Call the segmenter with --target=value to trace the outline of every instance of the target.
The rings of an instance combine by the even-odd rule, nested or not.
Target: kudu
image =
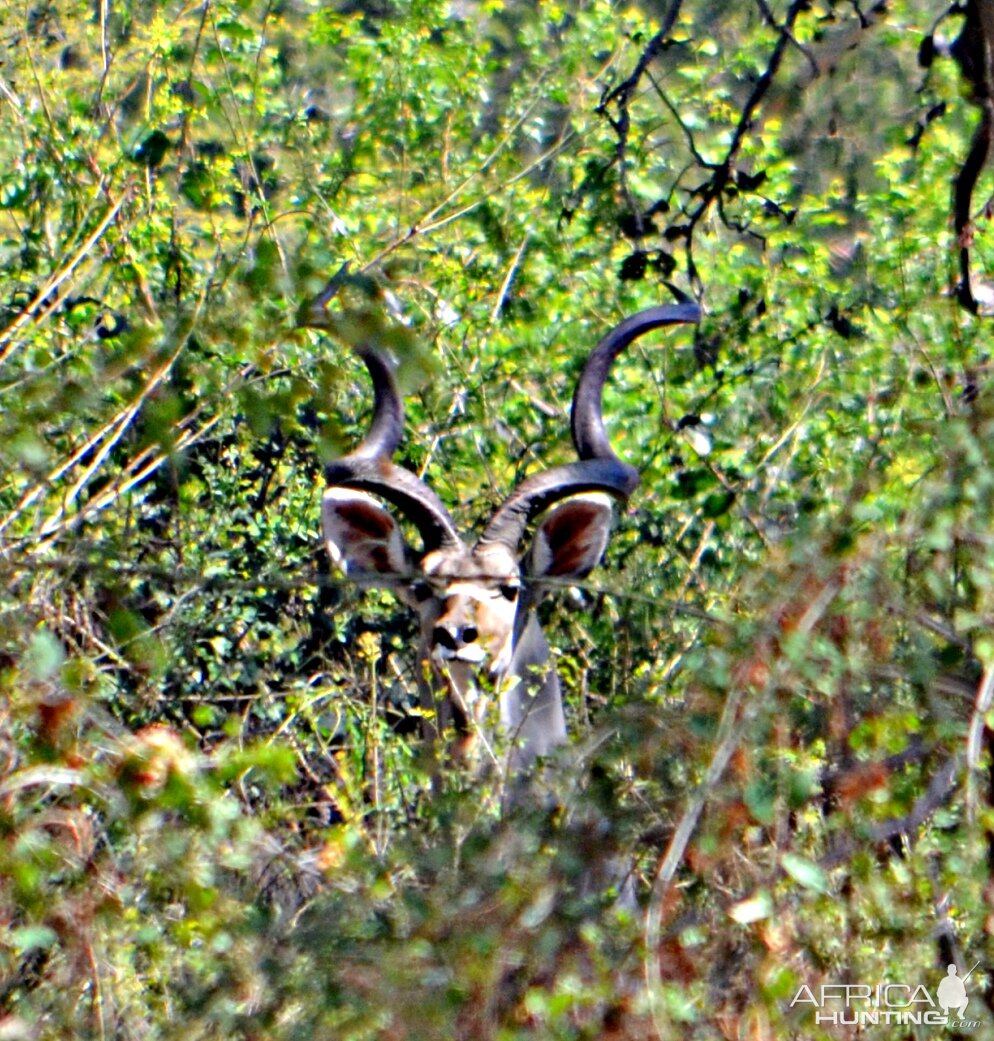
[[[358,347],[374,387],[374,414],[366,437],[352,453],[327,465],[323,513],[324,536],[332,560],[362,581],[390,586],[419,615],[421,636],[417,654],[419,691],[426,737],[433,740],[447,724],[455,726],[457,754],[463,755],[476,738],[485,737],[489,694],[499,699],[499,731],[510,743],[507,761],[509,775],[523,772],[566,741],[566,726],[559,683],[535,609],[550,586],[586,576],[599,561],[608,543],[613,498],[625,502],[639,483],[639,471],[619,459],[608,442],[602,414],[602,389],[614,358],[638,337],[657,327],[698,321],[699,309],[691,303],[652,307],[627,319],[606,335],[588,357],[576,387],[571,410],[572,438],[580,461],[531,475],[499,506],[472,547],[462,539],[441,500],[420,478],[391,462],[403,433],[403,405],[387,358],[373,346]],[[419,549],[407,544],[396,518],[373,497],[385,500],[414,525],[423,543]],[[540,518],[527,553],[518,549],[529,523]]]

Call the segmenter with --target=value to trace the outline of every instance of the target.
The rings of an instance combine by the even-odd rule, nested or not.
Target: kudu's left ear
[[[587,493],[570,497],[554,507],[543,518],[536,531],[532,545],[524,564],[526,574],[533,578],[547,577],[568,579],[585,577],[599,562],[607,546],[613,514],[611,499],[605,494]]]

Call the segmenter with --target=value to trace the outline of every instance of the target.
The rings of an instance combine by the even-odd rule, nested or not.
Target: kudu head
[[[698,307],[685,303],[647,309],[622,322],[601,341],[587,359],[574,394],[570,421],[578,461],[528,476],[496,511],[474,545],[463,540],[439,497],[415,475],[391,462],[403,432],[403,406],[387,358],[371,345],[357,348],[374,384],[374,416],[366,437],[352,453],[327,465],[323,513],[324,536],[331,559],[364,582],[389,585],[420,617],[418,673],[426,736],[432,738],[448,723],[455,725],[458,752],[487,732],[485,722],[490,693],[500,700],[500,732],[513,743],[508,766],[518,771],[565,741],[566,731],[559,686],[534,609],[550,585],[586,576],[600,560],[608,541],[613,500],[626,501],[640,481],[638,471],[618,458],[609,445],[602,416],[602,390],[612,362],[636,338],[656,327],[699,320]],[[380,500],[408,519],[420,535],[421,547],[409,546],[394,515]],[[527,550],[521,547],[527,529],[536,518],[538,523]]]

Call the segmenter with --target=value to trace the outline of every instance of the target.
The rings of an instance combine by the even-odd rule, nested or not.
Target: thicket
[[[21,1038],[804,1038],[849,1036],[795,996],[833,983],[937,985],[953,960],[965,976],[977,1038],[993,1031],[994,770],[990,749],[994,685],[994,418],[988,366],[983,176],[966,227],[952,218],[952,192],[983,110],[983,77],[940,45],[964,24],[919,0],[771,2],[235,2],[28,2],[0,12],[0,578],[0,1038]],[[388,592],[361,591],[331,571],[318,535],[322,464],[356,444],[370,416],[370,388],[348,338],[373,332],[399,354],[409,416],[401,462],[422,474],[469,529],[526,473],[570,458],[567,404],[585,352],[618,320],[677,291],[699,300],[707,314],[696,332],[646,339],[616,365],[606,397],[614,445],[644,476],[599,571],[545,609],[580,765],[563,770],[557,800],[500,817],[484,782],[453,770],[432,794],[412,717],[414,619]],[[640,912],[576,883],[593,860],[632,863]],[[304,325],[307,304],[348,261],[339,340]],[[962,251],[972,257],[972,308],[964,307]]]

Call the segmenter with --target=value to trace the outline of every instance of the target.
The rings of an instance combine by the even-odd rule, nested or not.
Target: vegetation
[[[829,984],[924,986],[933,999],[951,961],[966,975],[973,1037],[994,1032],[994,481],[983,170],[976,187],[960,173],[994,94],[988,70],[966,60],[973,38],[942,48],[984,5],[942,20],[924,0],[801,0],[526,3],[472,0],[91,3],[31,0],[5,9],[0,87],[0,685],[0,1038],[201,1039],[840,1038],[856,1031],[816,1015],[870,1007],[812,1000]],[[370,414],[369,382],[349,346],[372,332],[400,357],[410,433],[400,453],[469,529],[527,472],[569,458],[568,399],[586,351],[616,321],[678,292],[699,300],[707,315],[697,331],[648,337],[615,366],[606,398],[615,447],[644,474],[599,571],[546,609],[580,766],[562,767],[557,800],[500,818],[488,782],[451,768],[433,793],[416,733],[412,617],[387,591],[363,591],[331,571],[318,535],[322,464],[357,443]],[[641,910],[577,884],[585,866],[608,855],[633,866]],[[307,326],[305,309],[346,261],[333,335]],[[901,1025],[899,1037],[930,1037],[947,1027]],[[953,179],[975,222],[954,216]]]

